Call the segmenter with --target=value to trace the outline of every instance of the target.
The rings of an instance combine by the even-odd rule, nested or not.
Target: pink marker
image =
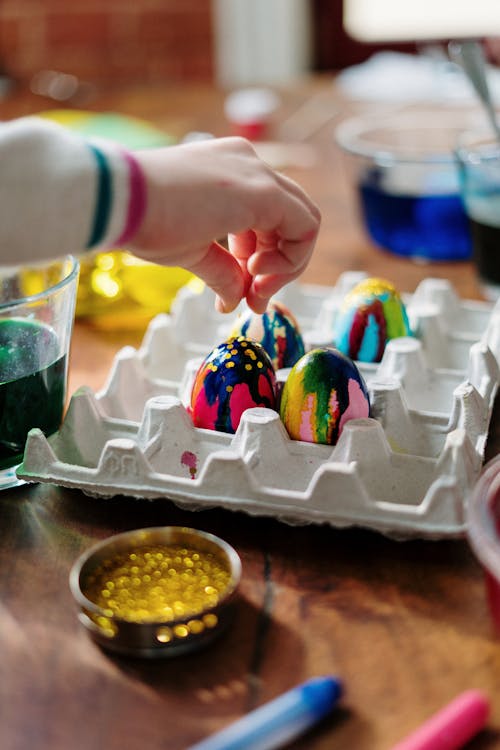
[[[488,699],[480,690],[470,690],[462,693],[450,703],[427,721],[418,729],[405,739],[393,746],[392,750],[459,750],[485,726],[490,710],[490,704]]]

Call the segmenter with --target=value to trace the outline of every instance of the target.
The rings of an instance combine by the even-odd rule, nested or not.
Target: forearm
[[[145,198],[145,187],[142,175],[133,156],[108,142],[87,141],[56,124],[37,118],[23,118],[0,125],[0,264],[14,264],[39,261],[69,253],[79,254],[90,248],[118,245],[126,242],[135,232],[144,212]]]
[[[258,158],[250,143],[238,138],[216,139],[206,142],[128,153],[114,143],[91,141],[43,119],[27,118],[0,125],[0,265],[31,263],[71,253],[79,254],[90,248],[129,246],[137,255],[147,261],[186,268],[202,278],[218,294],[217,308],[227,311],[234,309],[244,296],[253,309],[262,313],[272,295],[303,272],[313,249],[320,222],[319,209],[296,183],[276,172]],[[228,250],[215,240],[228,236]]]

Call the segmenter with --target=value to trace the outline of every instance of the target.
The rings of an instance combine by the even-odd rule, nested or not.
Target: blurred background
[[[315,72],[338,70],[370,58],[377,46],[354,42],[344,31],[342,20],[342,0],[105,0],[0,0],[0,119],[40,112],[88,135],[108,136],[131,148],[173,143],[200,129],[218,134],[219,113],[214,113],[214,124],[208,111],[214,105],[205,103],[203,87],[215,84],[223,93],[253,84],[277,87],[291,85]],[[168,310],[179,288],[192,279],[185,271],[152,267],[118,248],[82,261],[76,314],[105,329],[143,327],[155,313]],[[199,123],[187,117],[178,90],[198,85]],[[319,126],[331,120],[332,103],[322,97]],[[409,49],[412,45],[397,45],[395,49]],[[293,106],[300,110],[301,94]]]
[[[0,120],[33,113],[46,115],[89,136],[109,137],[132,149],[168,144],[189,138],[238,133],[259,141],[260,155],[274,167],[299,169],[303,186],[315,195],[317,183],[305,173],[316,162],[336,158],[330,173],[340,175],[338,156],[333,154],[333,128],[347,112],[389,108],[427,101],[441,105],[446,99],[456,113],[456,104],[478,105],[457,66],[451,69],[444,40],[376,43],[355,41],[345,30],[343,0],[91,0],[0,0]],[[180,287],[196,280],[180,269],[158,269],[117,248],[82,261],[76,314],[104,328],[143,326],[155,313],[168,311]],[[357,232],[358,220],[345,224],[355,203],[347,192],[335,203],[328,198],[329,187],[324,190],[332,234],[328,238],[329,255],[337,260],[347,256],[354,267],[356,246],[346,244],[338,227]],[[262,116],[263,98],[251,100],[252,112],[229,110],[230,94],[252,88],[280,94],[264,102],[270,112]],[[500,71],[497,67],[493,90],[500,101]],[[440,0],[422,0],[418,10],[428,20],[431,16],[422,5]],[[376,14],[384,23],[395,15],[384,9]],[[453,9],[470,7],[469,0],[454,0]],[[385,8],[398,0],[379,0]],[[334,190],[343,190],[337,178]],[[475,0],[491,4],[495,0]],[[325,221],[323,236],[329,231]]]
[[[214,81],[227,86],[258,82],[282,82],[306,71],[337,70],[367,58],[379,47],[355,42],[342,29],[342,0],[108,0],[0,0],[0,69],[3,76],[20,85],[43,86],[42,71],[57,71],[75,77],[80,83],[96,85],[194,81]],[[392,47],[407,51],[413,45],[401,44]]]

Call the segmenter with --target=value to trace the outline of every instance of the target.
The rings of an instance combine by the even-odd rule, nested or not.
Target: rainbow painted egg
[[[276,409],[276,377],[270,358],[263,347],[258,343],[242,337],[229,339],[215,348],[204,360],[195,377],[191,393],[191,413],[195,426],[230,433],[236,432],[243,412],[251,407],[264,407]]]
[[[366,362],[379,362],[382,358],[387,341],[394,338],[412,335],[405,307],[395,286],[384,279],[376,278],[368,278],[359,283],[346,295],[335,320],[333,339],[336,347],[344,354],[355,360]]]
[[[337,350],[329,347],[322,347],[310,351],[301,358],[291,370],[283,388],[280,409],[280,415],[291,439],[324,444],[336,444],[345,423],[351,419],[368,417],[370,413],[369,397],[366,385],[356,365],[347,357]]]
[[[242,336],[259,342],[268,353],[275,369],[292,367],[305,352],[304,342],[296,319],[286,306],[277,301],[271,301],[267,309],[262,315],[249,311],[237,319],[230,335],[237,336]]]

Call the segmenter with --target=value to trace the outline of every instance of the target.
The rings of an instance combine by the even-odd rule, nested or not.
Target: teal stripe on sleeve
[[[93,222],[91,232],[86,247],[90,248],[99,244],[105,235],[109,221],[111,211],[112,197],[112,177],[106,157],[97,147],[89,143],[89,147],[94,155],[98,167],[96,197]]]

